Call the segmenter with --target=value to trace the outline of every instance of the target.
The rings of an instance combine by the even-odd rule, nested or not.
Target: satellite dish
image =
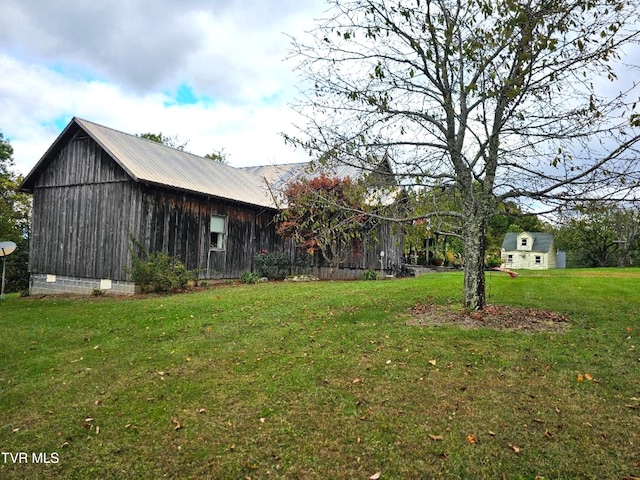
[[[0,290],[0,299],[5,300],[5,280],[6,262],[6,258],[9,254],[13,253],[16,248],[16,243],[9,241],[0,242],[0,257],[2,257],[2,280]]]
[[[10,254],[14,252],[16,248],[16,244],[14,242],[8,241],[4,241],[6,242],[0,242],[0,257],[8,256]]]

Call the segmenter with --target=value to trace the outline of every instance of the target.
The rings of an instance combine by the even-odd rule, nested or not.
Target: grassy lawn
[[[93,298],[9,298],[0,304],[0,446],[0,478],[59,478],[368,479],[378,473],[381,479],[454,478],[622,479],[640,475],[640,269],[523,272],[516,280],[495,272],[487,278],[489,302],[554,310],[569,317],[567,331],[533,333],[441,326],[435,327],[407,325],[413,304],[460,302],[462,278],[459,273],[442,273],[413,279],[371,282],[278,283],[221,287],[197,293],[128,299]]]

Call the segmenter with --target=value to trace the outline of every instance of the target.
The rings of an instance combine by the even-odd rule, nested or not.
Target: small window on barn
[[[210,250],[225,250],[226,222],[226,217],[211,215],[210,232]]]
[[[513,255],[511,254],[510,253],[507,257],[507,263],[513,263]]]
[[[535,263],[537,264],[541,264],[541,256],[535,256]]]

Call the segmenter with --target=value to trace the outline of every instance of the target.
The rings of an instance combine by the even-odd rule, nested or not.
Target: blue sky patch
[[[182,83],[177,88],[174,95],[168,92],[164,92],[174,100],[163,103],[166,107],[176,105],[192,105],[199,104],[207,107],[211,106],[215,103],[210,97],[202,96],[197,96],[194,92],[191,86],[186,83]]]
[[[57,62],[47,64],[47,68],[52,71],[60,74],[66,78],[84,81],[88,83],[99,81],[105,82],[105,80],[100,78],[93,72],[76,64],[71,64],[57,61]]]
[[[176,102],[181,105],[194,104],[198,103],[198,100],[190,86],[184,83],[177,87],[175,98]]]
[[[64,115],[54,119],[53,123],[55,126],[57,130],[62,131],[67,125],[71,119],[72,117],[68,115]]]

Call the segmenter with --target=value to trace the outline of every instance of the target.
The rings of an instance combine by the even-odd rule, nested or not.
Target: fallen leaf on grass
[[[433,366],[435,366],[437,363],[436,359],[432,359],[427,362]]]
[[[430,438],[435,441],[443,441],[443,436],[439,435],[429,435],[429,439]]]
[[[182,429],[183,426],[182,425],[177,419],[172,419],[172,421],[175,425],[174,430],[178,430]]]
[[[477,439],[474,435],[471,434],[466,437],[466,441],[470,444],[476,444],[478,440]]]
[[[369,476],[369,480],[379,480],[381,477],[381,472],[377,472],[370,477]]]
[[[514,445],[510,444],[509,443],[509,447],[516,453],[520,453],[521,449],[518,447]]]
[[[583,374],[579,373],[577,376],[577,380],[578,382],[582,382],[585,380],[589,381],[593,381],[594,380],[592,376],[588,373]]]
[[[197,410],[197,413],[202,414],[202,413],[206,413],[206,409],[205,408],[201,408]]]

